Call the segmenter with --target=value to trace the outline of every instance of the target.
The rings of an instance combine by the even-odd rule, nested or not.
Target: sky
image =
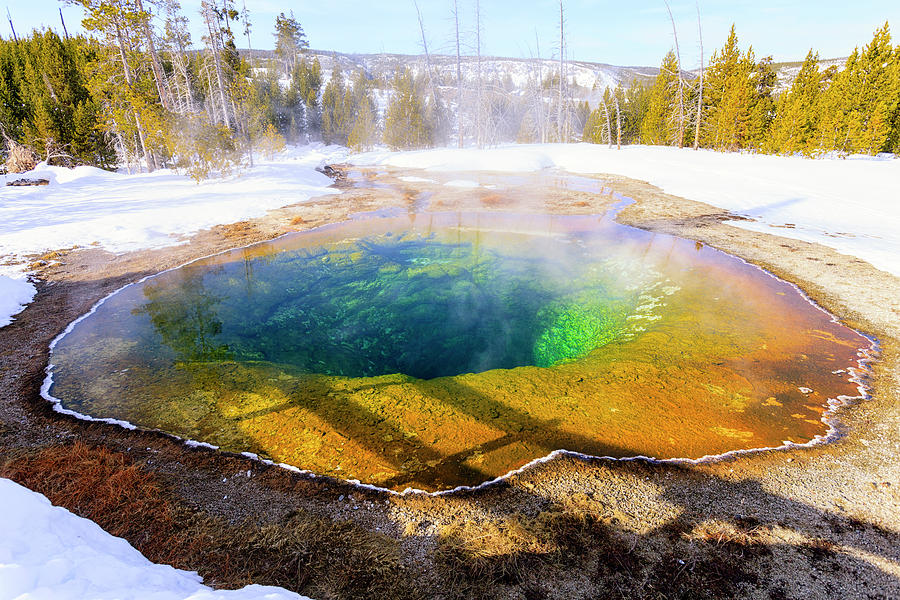
[[[735,24],[742,49],[751,44],[758,58],[770,55],[777,61],[802,60],[812,47],[824,58],[843,57],[871,40],[873,32],[887,20],[894,26],[894,43],[900,43],[900,0],[823,0],[818,2],[789,0],[699,0],[705,57],[724,44],[731,24]],[[235,0],[239,10],[245,1],[253,24],[251,42],[254,48],[274,48],[274,18],[280,11],[292,12],[303,27],[313,48],[351,53],[421,53],[422,44],[413,0],[383,0],[379,2],[352,0]],[[564,0],[568,59],[632,66],[657,66],[674,41],[664,0],[627,2],[604,0]],[[559,0],[481,0],[482,53],[486,55],[520,57],[558,57]],[[0,9],[7,8],[19,34],[44,25],[60,30],[58,9],[62,5],[69,32],[80,31],[81,9],[55,0],[0,0]],[[418,0],[431,53],[454,53],[451,11],[453,0]],[[697,5],[694,0],[670,0],[678,31],[683,63],[687,69],[700,66],[699,37],[697,33]],[[475,0],[457,0],[465,46],[462,52],[474,53]],[[180,0],[185,13],[193,22],[194,44],[202,44],[198,12],[200,0]],[[0,22],[0,36],[10,38],[9,23]],[[242,38],[237,45],[247,47]]]

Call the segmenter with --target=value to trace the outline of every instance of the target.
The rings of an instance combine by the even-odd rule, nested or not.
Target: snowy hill
[[[641,66],[619,66],[603,63],[584,61],[567,61],[569,80],[574,80],[577,85],[573,95],[579,99],[595,100],[606,88],[627,87],[635,80],[651,85],[659,72],[659,67]],[[309,59],[318,58],[327,79],[335,63],[348,77],[353,72],[362,71],[372,78],[389,79],[398,69],[409,68],[415,75],[426,69],[426,57],[422,55],[410,55],[386,53],[374,54],[350,54],[321,50],[311,50],[306,55]],[[484,56],[481,60],[482,77],[488,84],[499,83],[512,87],[511,91],[524,91],[535,77],[545,79],[558,73],[559,65],[558,60]],[[430,58],[438,85],[449,87],[455,86],[456,70],[456,56],[434,53]],[[773,63],[778,80],[776,92],[780,92],[790,87],[799,72],[803,61]],[[461,60],[462,77],[470,83],[476,80],[479,66],[477,57],[463,56]],[[841,71],[846,61],[846,57],[819,60],[820,71],[834,66]],[[253,59],[274,59],[273,51],[253,50]],[[699,77],[699,69],[686,72],[688,78]]]
[[[327,77],[336,63],[346,74],[361,70],[372,78],[390,78],[397,70],[407,67],[415,74],[422,72],[426,67],[425,55],[382,54],[349,54],[319,50],[310,50],[306,55],[309,59],[318,58]],[[584,61],[567,61],[567,68],[570,80],[574,78],[583,97],[593,90],[603,91],[606,87],[627,86],[635,79],[644,82],[652,82],[660,69],[653,67],[620,66]],[[530,79],[535,77],[546,78],[558,72],[559,62],[551,59],[534,60],[530,59],[485,56],[481,58],[480,66],[484,81],[491,82],[511,83],[515,89],[524,89]],[[456,56],[441,54],[434,54],[430,56],[436,79],[444,86],[455,85],[456,71]],[[462,56],[461,69],[464,80],[475,81],[480,63],[476,57]],[[269,51],[253,51],[254,59],[273,58],[274,53]]]

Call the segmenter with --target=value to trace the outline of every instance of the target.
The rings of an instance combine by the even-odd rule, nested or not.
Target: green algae
[[[145,301],[133,311],[133,316],[148,316],[162,343],[182,361],[259,360],[292,365],[306,372],[359,377],[401,373],[422,379],[530,365],[548,366],[585,355],[621,334],[628,303],[637,303],[636,293],[611,292],[614,273],[600,271],[598,260],[585,261],[576,276],[559,277],[553,257],[510,254],[466,239],[453,242],[430,235],[386,233],[337,243],[326,249],[302,249],[281,252],[261,262],[224,264],[206,271],[187,267],[176,282],[162,278],[144,286]],[[589,266],[594,272],[589,278],[583,270]]]

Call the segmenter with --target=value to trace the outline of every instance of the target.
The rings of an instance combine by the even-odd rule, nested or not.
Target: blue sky
[[[895,43],[900,44],[900,0],[817,1],[731,0],[700,0],[706,55],[723,44],[731,24],[735,22],[742,47],[752,44],[758,56],[772,55],[776,60],[801,60],[811,46],[824,57],[846,56],[855,46],[867,44],[874,30],[886,20],[891,21]],[[273,22],[277,12],[293,10],[314,48],[351,52],[379,52],[416,53],[421,51],[418,24],[412,0],[387,0],[362,2],[357,0],[245,0],[253,22],[252,42],[254,47],[273,48]],[[597,61],[620,65],[657,65],[672,43],[671,29],[663,1],[565,0],[569,59]],[[536,35],[543,58],[558,53],[558,0],[481,0],[483,54],[523,57],[536,55]],[[0,0],[0,9],[8,8],[18,33],[46,25],[59,30],[58,0]],[[419,0],[431,52],[452,52],[452,22],[450,16],[451,0]],[[689,68],[700,65],[695,1],[670,0],[678,27],[684,65]],[[474,0],[458,0],[464,32],[474,30]],[[194,43],[201,43],[197,10],[201,0],[181,0],[184,11],[195,23]],[[81,9],[73,6],[62,7],[70,31],[80,29]],[[5,38],[11,37],[4,9],[0,33]],[[235,0],[240,9],[243,0]]]

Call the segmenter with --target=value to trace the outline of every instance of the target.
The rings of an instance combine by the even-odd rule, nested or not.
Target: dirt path
[[[859,261],[818,245],[741,230],[723,223],[729,214],[713,207],[664,194],[650,185],[617,177],[604,178],[609,189],[638,200],[618,215],[621,222],[702,242],[742,257],[792,281],[847,324],[878,339],[882,354],[874,369],[872,399],[840,411],[843,436],[838,442],[813,448],[753,454],[715,464],[679,466],[630,461],[558,459],[539,465],[490,488],[444,496],[396,496],[269,467],[245,458],[187,446],[166,436],[79,421],[54,413],[39,393],[51,339],[96,301],[129,282],[202,256],[345,218],[351,214],[388,206],[414,210],[425,197],[434,208],[599,213],[616,201],[613,195],[551,189],[553,177],[522,177],[511,192],[458,190],[439,185],[454,175],[415,174],[434,181],[403,185],[396,172],[366,172],[376,187],[345,189],[345,194],[271,212],[267,217],[201,232],[180,247],[114,256],[99,250],[62,251],[45,257],[37,300],[0,332],[0,471],[129,540],[151,558],[200,572],[211,583],[229,587],[253,582],[281,585],[316,597],[681,598],[900,598],[900,280]]]

